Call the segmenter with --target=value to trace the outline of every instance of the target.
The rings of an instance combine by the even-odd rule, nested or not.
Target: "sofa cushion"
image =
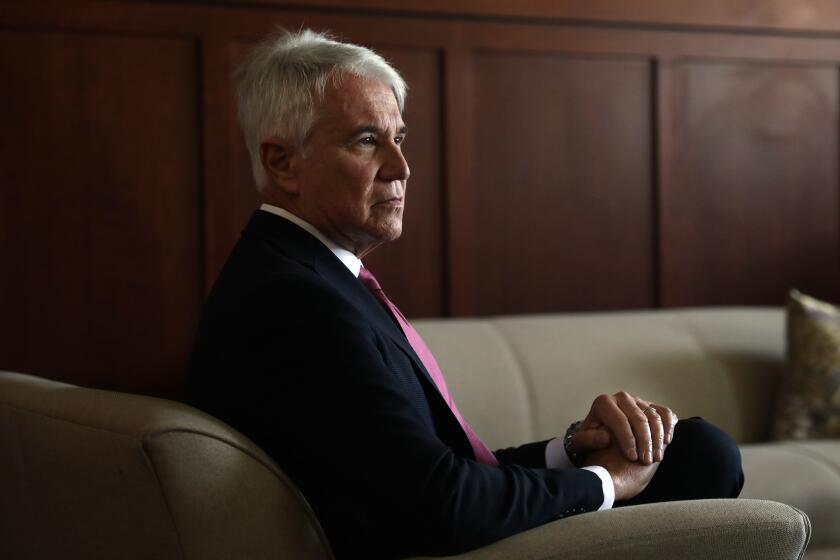
[[[758,498],[783,502],[805,511],[811,520],[813,528],[811,549],[840,549],[840,525],[837,521],[838,506],[840,506],[840,443],[833,441],[813,441],[809,442],[786,442],[745,445],[741,447],[745,479],[741,498]]]
[[[787,317],[787,368],[781,386],[772,433],[775,440],[840,437],[840,309],[793,290],[788,300]]]

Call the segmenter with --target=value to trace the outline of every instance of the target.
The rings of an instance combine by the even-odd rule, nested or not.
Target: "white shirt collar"
[[[260,206],[260,210],[274,214],[287,220],[297,225],[312,235],[326,246],[350,271],[354,276],[358,277],[363,262],[353,253],[341,247],[325,236],[312,225],[285,209],[269,204],[264,203]]]

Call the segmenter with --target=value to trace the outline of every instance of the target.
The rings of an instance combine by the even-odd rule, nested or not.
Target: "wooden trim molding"
[[[480,19],[505,19],[550,20],[554,22],[576,22],[593,24],[671,27],[696,27],[706,29],[761,30],[767,32],[803,32],[840,33],[840,4],[834,0],[761,0],[707,0],[703,2],[688,0],[540,0],[524,0],[513,2],[506,0],[403,0],[396,2],[387,0],[181,0],[181,4],[225,5],[242,7],[259,6],[283,9],[295,9],[377,13],[396,15],[419,15],[427,17],[446,17]]]

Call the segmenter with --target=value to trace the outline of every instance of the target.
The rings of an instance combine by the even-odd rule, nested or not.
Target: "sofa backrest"
[[[325,536],[305,500],[269,458],[248,439],[217,420],[179,403],[146,397],[76,387],[24,375],[0,372],[0,558],[67,558],[175,559],[286,558],[321,560],[332,558]]]
[[[467,320],[426,320],[413,322],[436,355],[462,413],[492,448],[562,435],[569,423],[585,416],[594,397],[623,390],[672,407],[680,417],[701,416],[719,425],[742,443],[765,440],[784,361],[784,312],[777,308],[709,308],[704,309],[545,315]]]

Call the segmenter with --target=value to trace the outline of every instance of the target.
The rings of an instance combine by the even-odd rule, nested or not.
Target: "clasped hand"
[[[625,392],[620,392],[613,395],[601,395],[595,399],[589,412],[577,433],[573,435],[569,443],[572,451],[585,455],[585,464],[602,466],[609,472],[613,480],[617,500],[629,499],[641,492],[651,480],[658,464],[663,458],[665,449],[672,441],[678,417],[668,408],[631,395]]]

